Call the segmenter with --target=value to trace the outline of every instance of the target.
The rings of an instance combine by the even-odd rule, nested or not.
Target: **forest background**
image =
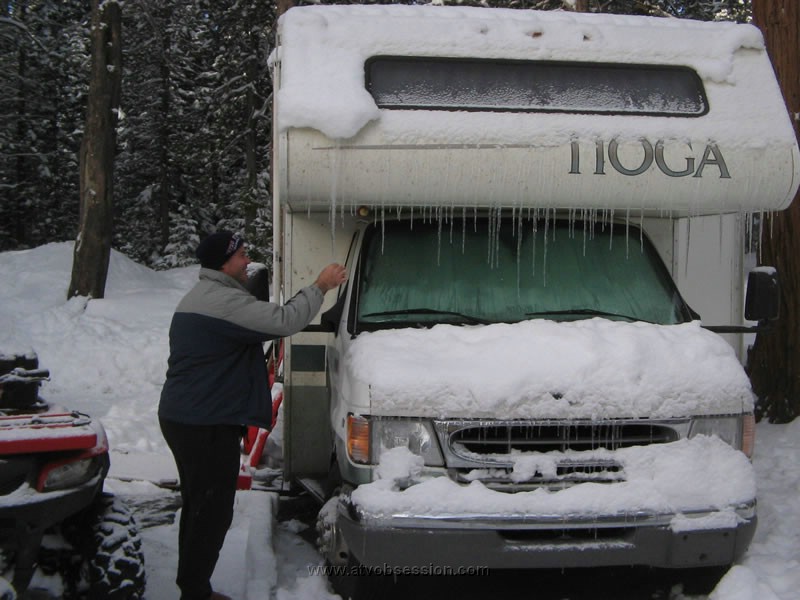
[[[112,246],[131,258],[158,270],[195,263],[193,249],[204,235],[221,228],[245,232],[255,261],[271,262],[271,209],[270,186],[272,84],[268,65],[278,11],[277,0],[181,0],[121,0],[122,74],[114,161]],[[90,0],[9,0],[0,10],[0,251],[26,249],[50,242],[76,239],[79,225],[79,150],[84,131],[90,71]],[[476,5],[528,9],[587,9],[591,12],[662,15],[707,20],[730,19],[744,22],[750,18],[750,0],[444,0],[440,4]]]

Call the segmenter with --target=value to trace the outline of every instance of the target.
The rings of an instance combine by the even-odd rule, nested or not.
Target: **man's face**
[[[251,262],[248,256],[247,256],[245,247],[243,244],[223,265],[220,270],[238,281],[243,285],[247,285],[248,281],[247,270],[247,265]]]

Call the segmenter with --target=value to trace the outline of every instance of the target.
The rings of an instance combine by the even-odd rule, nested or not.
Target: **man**
[[[170,353],[167,373],[158,411],[161,430],[174,456],[179,473],[183,503],[179,527],[179,561],[176,581],[181,591],[181,600],[222,600],[229,597],[212,591],[210,580],[231,521],[240,459],[240,438],[243,426],[250,425],[266,428],[271,427],[271,403],[263,345],[265,341],[291,335],[305,328],[319,311],[325,293],[343,283],[346,278],[345,268],[335,263],[325,267],[313,284],[303,289],[283,306],[256,299],[246,288],[248,259],[243,239],[237,234],[223,231],[211,234],[195,250],[201,266],[198,282],[178,304],[170,328]]]

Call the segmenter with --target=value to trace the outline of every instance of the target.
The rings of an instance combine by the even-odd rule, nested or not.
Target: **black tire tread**
[[[141,537],[133,514],[121,500],[112,495],[104,493],[99,496],[91,507],[72,520],[65,530],[65,535],[75,548],[80,550],[80,578],[69,586],[71,598],[94,600],[141,600],[144,596],[146,581]]]

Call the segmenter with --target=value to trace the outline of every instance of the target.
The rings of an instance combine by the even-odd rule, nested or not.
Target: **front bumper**
[[[745,552],[754,534],[757,520],[754,503],[720,511],[697,512],[683,515],[666,514],[658,515],[631,514],[626,516],[581,518],[569,517],[500,517],[489,515],[442,515],[434,517],[418,517],[395,515],[373,518],[359,513],[344,501],[340,505],[336,527],[341,545],[362,565],[397,569],[432,566],[459,569],[467,566],[505,569],[562,568],[638,565],[663,568],[683,568],[729,565]]]
[[[106,458],[99,472],[86,482],[68,489],[49,492],[38,492],[27,486],[22,487],[14,493],[0,498],[0,537],[21,526],[29,530],[44,530],[89,506],[102,490],[104,481],[108,468],[108,462]]]

